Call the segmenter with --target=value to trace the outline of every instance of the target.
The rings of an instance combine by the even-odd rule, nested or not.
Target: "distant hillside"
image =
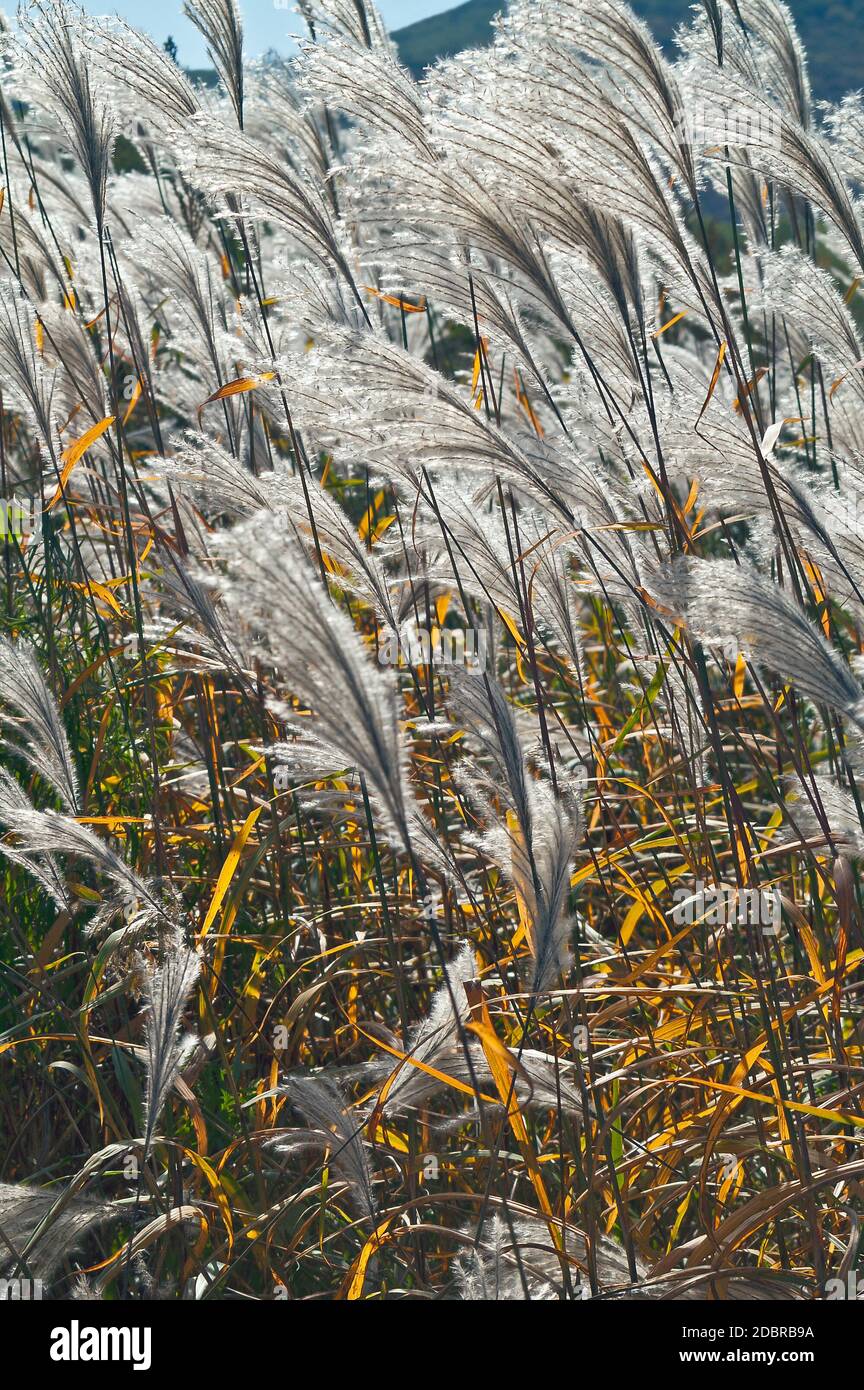
[[[192,81],[193,85],[209,88],[215,88],[218,84],[219,80],[218,75],[214,69],[190,69],[188,68],[184,70],[186,76]]]
[[[809,58],[811,77],[816,98],[834,102],[848,91],[864,86],[864,49],[860,40],[864,23],[864,0],[788,0]],[[416,23],[394,33],[402,61],[418,75],[437,58],[451,55],[467,47],[482,45],[488,40],[490,19],[503,5],[503,0],[469,0],[455,8]],[[633,8],[645,19],[660,42],[667,46],[677,25],[687,17],[687,0],[633,0]]]
[[[422,74],[423,69],[440,57],[449,57],[465,48],[483,45],[489,37],[490,20],[502,9],[502,0],[468,0],[464,4],[422,20],[391,34],[398,46],[401,61],[418,76]]]

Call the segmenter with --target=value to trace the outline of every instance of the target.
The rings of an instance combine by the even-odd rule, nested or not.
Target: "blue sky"
[[[85,9],[94,15],[117,14],[163,43],[170,33],[178,46],[180,63],[194,67],[206,63],[206,49],[196,30],[182,15],[182,0],[82,0]],[[271,47],[281,51],[288,46],[290,32],[303,32],[303,25],[294,11],[296,0],[279,0],[279,7],[271,0],[240,0],[248,56],[257,56]],[[390,29],[396,29],[452,7],[461,0],[378,0],[378,9]]]

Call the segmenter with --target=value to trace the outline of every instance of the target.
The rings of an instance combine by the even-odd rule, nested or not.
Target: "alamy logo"
[[[129,1328],[80,1326],[78,1320],[72,1320],[70,1327],[55,1327],[51,1333],[50,1359],[59,1362],[75,1362],[120,1361],[131,1362],[134,1370],[148,1370],[151,1365],[151,1347],[152,1329],[137,1327]]]
[[[469,671],[483,674],[486,668],[487,656],[487,634],[485,630],[447,628],[435,629],[431,632],[410,622],[404,626],[401,636],[391,629],[382,632],[377,661],[382,665],[424,666],[429,664],[459,666]]]
[[[0,1280],[0,1301],[22,1301],[41,1300],[43,1296],[43,1284],[41,1279],[17,1278],[8,1279],[4,1278]]]
[[[853,1269],[848,1271],[845,1280],[839,1277],[835,1277],[827,1280],[825,1286],[825,1296],[827,1300],[836,1301],[859,1301],[864,1300],[864,1279]]]
[[[14,496],[10,499],[0,499],[0,538],[14,536],[20,539],[32,535],[41,535],[41,520],[42,514],[41,501],[35,497],[21,498]]]
[[[693,887],[678,887],[672,896],[676,905],[671,916],[675,925],[687,925],[702,922],[710,926],[731,925],[749,925],[761,928],[763,935],[778,935],[781,926],[782,904],[779,891],[707,885],[698,880]]]
[[[721,146],[742,147],[752,146],[779,149],[782,143],[782,123],[779,115],[766,106],[732,102],[724,107],[709,101],[696,100],[682,113],[676,123],[678,136],[682,143],[698,148]]]

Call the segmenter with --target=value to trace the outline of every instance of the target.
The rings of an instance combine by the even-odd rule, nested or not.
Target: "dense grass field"
[[[790,12],[777,0],[705,3],[670,61],[620,0],[514,0],[490,47],[449,58],[416,82],[364,0],[303,0],[309,35],[294,63],[247,63],[234,0],[186,0],[221,81],[196,87],[163,49],[118,21],[92,21],[59,0],[36,0],[4,38],[0,108],[0,522],[0,1276],[4,1293],[27,1286],[59,1300],[820,1300],[855,1294],[862,1199],[862,734],[864,730],[864,347],[858,325],[864,260],[862,100],[817,112]],[[724,255],[704,222],[707,200],[722,210]]]

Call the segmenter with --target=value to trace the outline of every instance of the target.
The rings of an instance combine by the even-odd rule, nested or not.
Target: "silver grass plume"
[[[846,184],[832,148],[822,135],[806,129],[797,120],[771,105],[764,96],[747,88],[728,71],[703,63],[694,65],[691,81],[703,100],[712,105],[712,119],[728,132],[728,143],[733,161],[736,147],[743,150],[749,167],[780,183],[809,200],[829,218],[844,239],[860,271],[864,266],[864,235],[858,209]],[[740,130],[735,118],[736,109],[751,114],[745,130]]]
[[[479,255],[429,242],[420,233],[390,238],[384,248],[375,247],[373,278],[377,276],[380,289],[395,297],[407,292],[427,296],[447,317],[461,323],[473,334],[475,317],[492,344],[508,343],[530,372],[548,399],[549,391],[548,369],[544,362],[535,324],[529,325],[523,306],[529,294],[503,265],[493,266]],[[559,323],[568,334],[571,326],[566,320],[563,296],[556,297],[553,305],[562,315],[554,318],[549,305],[532,294],[534,313],[550,323]],[[551,279],[543,282],[547,289]]]
[[[0,1183],[0,1268],[6,1276],[16,1271],[19,1278],[23,1276],[24,1268],[20,1258],[27,1248],[26,1267],[38,1278],[49,1280],[63,1261],[75,1253],[87,1236],[118,1217],[120,1213],[112,1204],[79,1197],[64,1200],[66,1190],[62,1188],[44,1189],[23,1183],[18,1184]],[[27,1249],[30,1240],[56,1206],[57,1211],[31,1248]]]
[[[835,156],[846,176],[858,186],[859,195],[864,183],[864,102],[860,93],[848,94],[835,108],[826,113],[826,122]]]
[[[851,673],[821,633],[786,592],[754,570],[729,560],[710,560],[681,557],[649,577],[647,586],[654,597],[706,645],[739,651],[796,685],[805,697],[843,713],[856,724],[864,726],[864,706],[861,689]]]
[[[497,1214],[484,1232],[481,1244],[459,1262],[457,1274],[461,1298],[473,1301],[553,1301],[564,1297],[561,1256],[552,1241],[547,1222],[534,1215],[515,1221],[511,1232]],[[599,1298],[703,1300],[717,1298],[711,1284],[722,1284],[725,1297],[732,1301],[798,1300],[802,1295],[791,1283],[754,1269],[697,1270],[654,1276],[642,1259],[635,1258],[635,1283],[623,1248],[614,1240],[602,1234],[595,1237],[594,1256]],[[561,1227],[564,1254],[577,1295],[590,1300],[588,1239],[583,1231],[569,1224]]]
[[[319,546],[329,566],[334,560],[339,568],[335,576],[336,581],[346,592],[355,594],[364,602],[373,607],[380,622],[395,628],[399,620],[391,592],[391,583],[375,553],[362,542],[351,518],[327,490],[311,482],[304,493],[299,479],[285,477],[274,488],[274,499],[280,516],[286,516],[298,539],[310,554]],[[308,495],[310,516],[307,521],[303,505]]]
[[[33,0],[21,14],[21,39],[27,45],[22,51],[23,62],[48,97],[70,143],[70,147],[86,178],[93,206],[97,228],[101,229],[105,212],[105,199],[115,132],[113,117],[108,106],[93,89],[90,70],[82,51],[77,19],[63,0]]]
[[[674,373],[675,390],[668,403],[669,414],[663,423],[663,446],[667,472],[686,490],[694,479],[698,480],[700,500],[712,515],[747,518],[755,541],[764,537],[769,544],[776,538],[777,510],[782,514],[784,529],[812,553],[818,552],[820,562],[833,585],[843,579],[848,590],[850,581],[835,553],[843,547],[835,527],[826,522],[827,502],[810,480],[778,461],[764,440],[756,446],[742,419],[725,403],[713,398],[694,427],[687,418],[696,419],[703,402],[704,382]]]
[[[236,620],[254,623],[261,636],[259,644],[262,655],[276,664],[281,685],[312,707],[314,735],[336,752],[342,766],[354,766],[364,772],[393,832],[406,848],[410,841],[408,825],[415,803],[405,774],[406,750],[399,724],[396,687],[371,661],[352,622],[332,601],[305,555],[289,534],[282,552],[275,556],[270,542],[259,535],[253,523],[242,530],[245,554],[225,590],[225,599]],[[235,528],[231,545],[236,548],[239,532]]]
[[[201,963],[195,951],[177,940],[166,950],[161,963],[146,975],[145,993],[148,1004],[145,1031],[146,1087],[143,1144],[145,1157],[148,1153],[158,1123],[172,1087],[180,1071],[185,1051],[180,1032],[184,1009],[200,973]]]
[[[320,93],[304,102],[299,87],[298,60],[294,58],[274,60],[256,71],[245,104],[246,109],[245,130],[274,147],[298,171],[307,167],[318,181],[327,181],[332,159],[328,133],[328,112],[322,102]],[[329,195],[335,206],[334,193],[330,187]]]
[[[0,724],[17,730],[20,741],[11,746],[59,795],[67,810],[74,815],[80,811],[80,791],[74,759],[56,702],[47,685],[32,650],[22,643],[15,644],[0,635]],[[5,703],[17,712],[17,719],[12,720],[2,707]]]
[[[120,19],[93,19],[82,17],[82,40],[92,60],[98,64],[100,73],[117,91],[114,101],[118,117],[122,117],[128,105],[127,88],[144,107],[143,116],[146,122],[163,130],[173,130],[198,112],[201,107],[200,98],[182,70],[161,46]]]
[[[304,44],[298,76],[301,90],[309,101],[325,99],[329,105],[406,141],[428,158],[432,155],[426,124],[428,105],[423,90],[397,62],[389,47],[370,51],[349,41],[332,38],[324,42]]]
[[[482,842],[484,848],[513,882],[519,902],[525,913],[532,966],[529,984],[532,997],[554,986],[569,957],[569,936],[575,924],[565,911],[574,851],[579,833],[579,818],[574,826],[571,809],[555,798],[547,784],[532,781],[527,789],[531,813],[531,840],[527,842],[520,830],[504,822],[487,832]]]
[[[166,608],[172,616],[180,616],[189,624],[185,632],[174,636],[184,643],[196,648],[199,654],[217,668],[222,667],[231,671],[242,681],[249,664],[242,649],[235,642],[235,634],[231,631],[227,613],[209,588],[175,560],[173,567],[164,571],[161,577]]]
[[[779,325],[793,352],[803,358],[812,352],[816,356],[818,374],[830,414],[826,422],[830,446],[839,457],[864,453],[864,350],[855,320],[843,300],[834,278],[792,247],[787,247],[779,254],[763,254],[764,282],[762,292],[754,298],[754,304],[771,313],[771,323]],[[841,520],[840,531],[858,531],[858,504],[851,491],[839,486],[839,477],[834,469],[834,487],[820,488],[818,480],[807,480],[806,489],[830,516],[832,533],[835,516]],[[797,402],[788,406],[794,415],[798,409]],[[848,524],[841,525],[844,511]],[[847,472],[844,483],[853,481]],[[786,389],[794,393],[794,382]]]
[[[46,229],[41,228],[36,221],[23,210],[19,211],[13,227],[12,217],[0,217],[0,245],[6,258],[4,266],[15,265],[21,289],[32,303],[44,303],[53,284],[62,285],[64,280],[56,250]]]
[[[375,475],[391,479],[394,469],[416,488],[421,469],[481,469],[486,477],[505,476],[572,525],[573,512],[564,499],[570,472],[554,450],[533,434],[506,431],[475,408],[471,397],[423,362],[376,332],[358,333],[341,332],[332,334],[339,351],[316,349],[280,364],[285,378],[293,381],[292,408],[306,429],[337,454],[362,450],[361,457],[375,468]]]
[[[154,296],[166,300],[164,313],[173,332],[179,335],[181,324],[186,331],[183,346],[192,337],[198,353],[220,383],[225,378],[224,340],[230,330],[222,280],[213,258],[195,244],[187,232],[167,216],[148,222],[146,236],[138,235],[131,240],[130,251],[137,264],[146,268]]]
[[[506,1228],[502,1219],[496,1213],[486,1225],[482,1247],[472,1249],[457,1261],[456,1270],[459,1295],[463,1301],[500,1301],[504,1287],[509,1286],[511,1275],[504,1262],[504,1251]]]
[[[166,478],[183,490],[192,491],[205,505],[249,517],[261,534],[292,535],[315,560],[319,551],[342,590],[355,595],[375,609],[379,621],[397,630],[399,621],[391,592],[391,583],[375,553],[361,541],[355,524],[331,494],[312,479],[304,483],[277,460],[276,467],[255,475],[231,455],[204,436],[189,433],[172,458],[161,465]]]
[[[499,199],[490,196],[491,169],[478,179],[454,142],[448,142],[446,128],[430,124],[434,111],[450,102],[450,69],[418,86],[405,81],[394,63],[371,84],[356,49],[340,67],[337,94],[345,110],[362,112],[362,119],[388,138],[364,143],[356,166],[359,186],[353,209],[359,219],[389,223],[395,173],[402,226],[416,228],[399,246],[388,227],[386,256],[397,268],[405,259],[405,248],[415,242],[418,256],[414,272],[417,287],[445,305],[453,298],[465,303],[467,267],[477,282],[470,287],[468,325],[474,311],[512,339],[536,374],[514,303],[500,304],[493,280],[504,281],[503,266],[492,261],[486,268],[476,252],[502,258],[516,278],[513,289],[528,293],[561,323],[568,334],[575,331],[550,271],[548,250],[530,230],[526,233],[512,215],[513,187],[505,187]],[[546,208],[556,219],[552,225],[590,258],[625,314],[630,307],[640,319],[642,305],[633,240],[620,223],[591,207],[570,190],[564,193],[551,188]],[[436,282],[435,257],[441,266],[441,249],[429,244],[428,232],[433,224],[465,269],[455,280],[450,274],[445,292]],[[411,282],[411,266],[405,263],[409,278],[391,286],[394,294]],[[327,67],[327,58],[314,54],[314,72]],[[458,93],[460,72],[456,68],[454,88]],[[376,202],[376,185],[384,196]],[[374,178],[379,164],[381,179]]]
[[[384,46],[389,48],[390,42],[385,27],[377,10],[370,0],[299,0],[298,8],[315,34],[323,30],[348,39],[371,50]]]
[[[558,323],[569,338],[578,332],[551,266],[550,248],[535,230],[535,221],[559,242],[574,249],[605,282],[622,312],[631,311],[639,321],[643,311],[638,261],[633,237],[621,222],[589,206],[576,192],[544,181],[542,208],[526,204],[524,223],[513,217],[513,184],[495,185],[495,166],[484,167],[481,158],[465,162],[458,138],[435,126],[436,158],[428,159],[414,146],[407,152],[390,139],[367,144],[358,158],[358,186],[350,201],[354,215],[365,227],[385,226],[392,217],[392,165],[397,165],[399,213],[405,239],[417,244],[419,260],[405,260],[407,280],[393,286],[392,278],[406,254],[400,242],[390,237],[379,251],[384,272],[396,292],[414,285],[418,293],[427,291],[446,306],[451,298],[469,308],[472,329],[474,311],[517,342],[526,359],[524,329],[513,325],[513,306],[517,303]],[[447,251],[465,266],[442,296],[428,262],[435,252]],[[495,305],[499,287],[512,285],[513,303]],[[471,302],[471,284],[465,282],[468,270],[479,282]],[[438,243],[429,244],[429,233],[434,229]]]
[[[469,731],[471,742],[492,762],[493,777],[480,775],[488,797],[503,792],[516,824],[493,817],[495,823],[482,840],[483,847],[512,881],[527,919],[529,943],[533,962],[530,986],[532,996],[549,988],[560,973],[568,952],[568,936],[573,925],[565,911],[574,848],[581,833],[581,816],[578,807],[566,806],[555,796],[549,785],[535,780],[528,772],[512,709],[496,682],[463,675],[451,681],[450,703],[458,722]],[[485,801],[487,814],[491,812],[490,800]]]
[[[472,1301],[548,1301],[561,1299],[563,1292],[561,1257],[553,1244],[548,1225],[540,1218],[528,1217],[515,1222],[511,1232],[497,1213],[483,1234],[482,1242],[458,1264],[458,1278],[461,1298]],[[600,1235],[594,1251],[599,1289],[606,1295],[639,1296],[632,1284],[624,1251],[613,1239]],[[572,1281],[578,1287],[587,1282],[588,1244],[583,1232],[568,1224],[562,1231],[565,1253]],[[646,1271],[644,1265],[637,1261],[637,1278],[645,1279]]]
[[[110,882],[113,892],[106,896],[87,928],[88,935],[99,934],[115,916],[138,913],[130,922],[130,934],[137,935],[149,927],[168,935],[177,930],[176,906],[166,902],[151,884],[139,877],[112,848],[83,824],[60,811],[35,809],[15,779],[0,767],[0,826],[9,832],[0,842],[0,852],[11,862],[22,865],[49,891],[62,909],[70,908],[71,894],[62,882],[55,863],[56,855],[87,862]]]
[[[435,521],[429,524],[430,543],[440,538],[442,528],[447,539],[447,569],[435,570],[432,577],[452,585],[455,570],[466,592],[488,600],[503,615],[519,624],[522,604],[521,582],[517,587],[520,557],[508,547],[507,534],[499,513],[478,507],[475,499],[446,484],[435,488]],[[569,547],[564,534],[549,526],[541,515],[523,514],[520,518],[521,559],[534,624],[542,640],[557,642],[575,668],[580,668],[582,641],[568,569]]]
[[[427,1015],[412,1031],[405,1046],[406,1060],[396,1064],[388,1057],[371,1061],[365,1072],[379,1084],[394,1075],[382,1107],[382,1114],[399,1114],[426,1104],[431,1098],[448,1090],[446,1082],[431,1074],[424,1066],[471,1087],[477,1080],[490,1091],[494,1089],[492,1073],[480,1043],[469,1041],[470,1071],[460,1036],[460,1027],[469,1020],[470,1010],[465,987],[477,974],[473,948],[466,942],[446,968],[447,980],[434,994]],[[553,1110],[560,1104],[575,1121],[581,1112],[582,1100],[568,1066],[558,1063],[557,1072],[555,1059],[533,1049],[522,1047],[519,1053],[519,1067],[514,1080],[514,1095],[520,1106]],[[452,1006],[455,1000],[459,1017]]]
[[[383,1110],[396,1112],[420,1103],[444,1085],[421,1068],[411,1064],[413,1059],[447,1075],[464,1059],[459,1027],[469,1018],[469,1007],[464,985],[477,977],[473,950],[470,943],[465,943],[447,967],[447,982],[435,992],[427,1015],[414,1029],[405,1046],[408,1060],[394,1065],[390,1058],[370,1064],[372,1074],[382,1078],[395,1072],[395,1078],[389,1088]],[[469,1043],[473,1054],[480,1050]],[[454,1000],[458,1007],[458,1018],[453,1007]]]
[[[621,113],[609,101],[606,90],[571,49],[549,39],[539,51],[534,40],[517,32],[486,53],[455,59],[442,66],[434,81],[447,89],[447,99],[432,122],[436,139],[459,145],[462,159],[471,158],[496,193],[516,200],[522,215],[576,249],[581,205],[587,202],[604,215],[620,220],[649,239],[652,251],[675,278],[675,295],[722,327],[722,314],[704,257],[687,231],[674,195],[667,187],[656,160]]]
[[[42,850],[21,848],[12,841],[8,834],[0,842],[0,852],[9,862],[25,869],[47,892],[60,911],[67,910],[71,905],[71,895],[66,885],[61,868],[48,849]],[[32,803],[14,777],[4,768],[0,767],[0,825],[4,828],[16,826],[20,813],[27,815],[33,810]]]
[[[39,811],[33,808],[25,812],[21,806],[12,804],[5,798],[0,798],[0,823],[12,829],[21,852],[31,854],[57,853],[87,860],[118,885],[126,889],[140,889],[140,882],[129,867],[105,844],[86,827],[56,811]]]
[[[244,82],[242,22],[235,0],[184,0],[183,11],[202,35],[208,47],[208,53],[229,95],[240,129],[244,123]]]
[[[329,1150],[329,1161],[342,1178],[348,1183],[361,1214],[374,1222],[377,1209],[370,1170],[362,1137],[362,1117],[346,1107],[345,1101],[335,1083],[328,1077],[322,1076],[292,1076],[284,1089],[291,1102],[300,1112],[313,1132],[311,1137]],[[276,1148],[293,1146],[290,1133],[273,1141]],[[300,1135],[301,1142],[307,1136]]]
[[[799,330],[807,344],[836,376],[841,377],[844,391],[854,391],[864,404],[864,381],[859,370],[864,352],[854,319],[830,274],[816,267],[812,260],[791,244],[777,253],[763,252],[762,261],[764,280],[758,303]]]
[[[796,840],[800,837],[818,851],[820,847],[830,844],[837,850],[856,860],[864,856],[864,831],[856,802],[851,792],[828,776],[820,775],[813,779],[812,785],[795,776],[785,780],[786,802],[790,822],[788,838]]]
[[[666,61],[648,28],[622,0],[555,0],[553,5],[544,0],[517,0],[510,7],[503,29],[522,28],[533,33],[538,25],[556,41],[572,47],[600,65],[610,84],[610,96],[647,139],[655,144],[668,166],[681,176],[692,198],[697,198],[697,173],[690,144],[686,140],[686,103],[672,66]]]
[[[207,436],[190,430],[174,441],[172,455],[159,461],[160,472],[178,493],[188,493],[204,506],[235,515],[248,515],[270,507],[274,476],[269,473],[260,478],[246,468],[240,460]]]
[[[768,60],[760,63],[763,76],[775,97],[805,129],[810,125],[812,113],[812,99],[806,57],[796,29],[792,12],[782,0],[737,0],[737,12],[746,27],[759,41],[760,55]]]
[[[91,340],[75,316],[66,309],[50,302],[39,307],[39,317],[44,333],[43,362],[55,368],[55,410],[62,424],[71,421],[80,434],[82,417],[88,426],[99,423],[109,413],[105,378]]]
[[[45,454],[51,451],[56,434],[54,399],[55,393],[55,370],[46,368],[37,349],[37,316],[31,305],[9,280],[1,279],[0,284],[0,368],[8,393],[33,417]]]
[[[74,1282],[69,1295],[70,1300],[79,1301],[99,1301],[100,1297],[93,1284],[83,1275],[79,1275]]]
[[[241,133],[217,122],[211,117],[200,116],[190,121],[187,128],[190,151],[182,161],[189,180],[211,195],[224,194],[233,200],[244,194],[250,201],[252,213],[260,217],[272,217],[311,255],[327,267],[335,266],[351,288],[354,282],[326,197],[321,189],[296,173],[288,164]]]
[[[498,683],[487,677],[478,678],[454,673],[450,683],[449,703],[456,723],[468,733],[470,749],[491,764],[491,775],[480,765],[475,767],[481,778],[481,784],[491,795],[496,791],[505,796],[508,807],[514,812],[524,839],[530,844],[532,832],[532,814],[528,788],[530,780],[513,710]]]

